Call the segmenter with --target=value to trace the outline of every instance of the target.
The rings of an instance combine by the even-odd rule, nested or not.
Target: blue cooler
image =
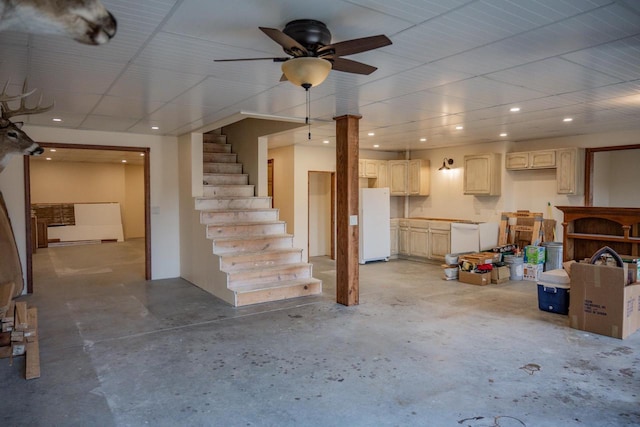
[[[538,283],[538,305],[540,310],[567,315],[569,310],[570,286],[570,278],[564,269],[557,269],[541,273]]]

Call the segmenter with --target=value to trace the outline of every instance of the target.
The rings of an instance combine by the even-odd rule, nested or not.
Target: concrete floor
[[[140,426],[520,426],[640,426],[640,331],[623,341],[567,328],[567,317],[538,310],[535,283],[517,282],[481,287],[442,280],[439,266],[408,261],[369,264],[360,267],[360,306],[348,308],[335,304],[335,264],[326,258],[314,258],[314,275],[324,281],[323,296],[235,309],[180,279],[143,281],[142,241],[44,249],[35,254],[35,294],[22,298],[39,309],[42,378],[28,381],[23,379],[24,358],[0,361],[0,426]],[[107,263],[95,268],[96,259]]]

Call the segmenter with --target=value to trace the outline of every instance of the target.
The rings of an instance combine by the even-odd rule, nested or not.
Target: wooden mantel
[[[603,246],[608,246],[623,255],[640,256],[640,208],[604,207],[580,206],[555,206],[564,213],[564,219],[562,224],[564,228],[563,244],[564,252],[564,260],[578,260],[589,257]]]

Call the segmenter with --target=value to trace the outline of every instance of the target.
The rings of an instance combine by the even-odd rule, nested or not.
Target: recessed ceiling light
[[[459,125],[454,128],[457,130],[463,130],[464,128],[463,126]]]
[[[50,149],[50,152],[54,152],[58,151],[54,148]]]
[[[379,148],[381,146],[377,144],[376,144],[372,146],[375,148]]]
[[[331,142],[328,140],[324,140],[323,142],[324,144],[328,144]]]
[[[427,138],[420,138],[420,142],[426,142],[427,140]]]
[[[127,160],[122,159],[124,160],[120,161],[123,163],[127,163]]]
[[[157,126],[152,126],[151,129],[154,130],[159,130],[159,127]]]
[[[374,132],[370,132],[369,131],[368,136],[375,136],[375,133]]]
[[[518,112],[520,111],[520,107],[512,107],[511,109],[510,107],[510,112]]]
[[[567,117],[568,118],[564,118],[563,121],[564,122],[569,122],[573,121],[573,118]]]
[[[509,134],[506,133],[500,133],[500,137],[505,137]]]
[[[48,157],[45,159],[48,161],[52,160],[52,158]]]
[[[58,118],[53,118],[52,121],[57,122],[62,122],[62,119]]]
[[[146,155],[144,153],[140,153],[140,156],[143,157]]]

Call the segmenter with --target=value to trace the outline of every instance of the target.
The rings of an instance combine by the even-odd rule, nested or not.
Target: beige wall
[[[177,138],[116,132],[88,131],[36,126],[25,126],[24,130],[36,141],[83,144],[141,147],[150,147],[150,155],[151,241],[151,275],[153,279],[176,277],[180,275],[179,260],[179,231]],[[26,252],[24,189],[24,171],[22,157],[14,156],[0,176],[0,188],[6,200],[15,235],[22,264],[25,272]]]
[[[309,172],[309,179],[308,201],[309,207],[309,218],[308,222],[309,226],[309,256],[326,256],[331,254],[331,235],[332,231],[331,226],[331,172]]]
[[[82,203],[115,202],[120,204],[122,222],[125,239],[144,237],[144,166],[104,163],[93,163],[33,161],[30,168],[31,176],[31,193],[32,203]]]
[[[268,154],[268,158],[273,160],[273,196],[274,208],[279,209],[279,219],[287,222],[287,231],[290,235],[294,233],[295,219],[295,203],[293,187],[294,171],[294,146],[290,146],[269,150]],[[299,219],[306,222],[306,218]]]
[[[125,198],[123,216],[123,222],[125,239],[140,238],[145,236],[144,174],[144,166],[124,165],[125,179]]]
[[[247,118],[228,126],[222,127],[222,134],[227,135],[227,142],[233,145],[232,151],[238,154],[238,162],[243,164],[243,172],[249,175],[249,183],[255,186],[255,195],[260,196],[267,196],[266,167],[268,144],[266,139],[260,137],[275,134],[302,126],[300,123],[288,122],[251,118]]]

